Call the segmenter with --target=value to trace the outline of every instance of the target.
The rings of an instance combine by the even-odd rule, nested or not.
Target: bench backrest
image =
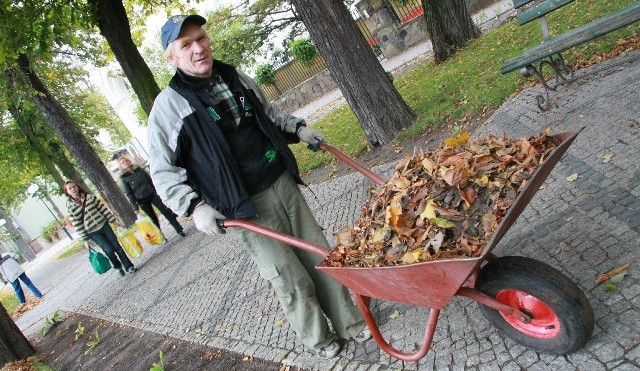
[[[539,18],[543,17],[547,14],[568,4],[575,0],[545,0],[532,7],[525,10],[519,13],[516,18],[521,26],[529,22]],[[514,7],[518,8],[527,3],[531,2],[531,0],[513,0]],[[517,2],[518,6],[515,6]]]

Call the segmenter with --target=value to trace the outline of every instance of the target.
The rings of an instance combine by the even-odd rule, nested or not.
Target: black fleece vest
[[[232,117],[224,117],[217,121],[231,150],[234,159],[237,165],[246,190],[249,195],[255,194],[269,187],[282,173],[286,168],[281,156],[259,127],[256,120],[256,114],[251,104],[241,96],[235,95],[238,106],[242,110],[239,126],[234,125]]]

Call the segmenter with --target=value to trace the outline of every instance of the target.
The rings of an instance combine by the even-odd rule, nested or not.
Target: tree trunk
[[[62,173],[66,179],[74,180],[75,181],[86,189],[90,189],[84,181],[83,177],[78,171],[75,165],[71,161],[63,150],[58,142],[52,139],[48,144],[52,158],[55,163]]]
[[[20,108],[9,102],[8,107],[9,111],[20,129],[26,137],[32,147],[38,154],[44,165],[49,171],[55,182],[62,188],[65,180],[63,176],[67,179],[71,179],[77,182],[87,189],[88,188],[81,175],[54,138],[48,138],[44,139],[37,136],[33,129],[35,124],[33,115],[28,113],[24,107]]]
[[[29,96],[37,108],[50,123],[60,139],[87,174],[100,193],[104,195],[107,201],[125,226],[131,226],[135,221],[135,214],[127,199],[118,187],[109,172],[68,113],[50,93],[38,76],[30,67],[30,63],[26,55],[21,54],[18,59],[21,74],[28,79],[28,83],[36,93]]]
[[[15,229],[12,219],[5,214],[4,210],[0,209],[0,219],[4,219],[6,222],[4,226],[8,231],[11,238],[21,251],[25,259],[29,261],[33,261],[36,257],[36,254],[28,244],[23,238],[21,234]]]
[[[158,86],[151,71],[142,57],[132,39],[129,23],[125,9],[121,0],[90,0],[89,2],[92,6],[95,18],[101,34],[106,40],[123,70],[140,102],[142,109],[149,115],[156,96],[161,92]]]
[[[422,4],[428,32],[433,46],[435,63],[440,63],[444,61],[455,54],[458,47],[462,47],[469,40],[480,36],[480,31],[475,25],[468,10],[465,0],[422,0]]]
[[[0,305],[0,368],[6,364],[27,358],[35,353],[35,349],[30,343],[10,317],[3,305]]]
[[[415,119],[415,115],[399,94],[357,26],[350,13],[342,0],[291,0],[297,12],[309,32],[313,41],[327,63],[329,71],[361,124],[370,143],[374,146],[383,145],[390,142],[397,132],[410,126]]]

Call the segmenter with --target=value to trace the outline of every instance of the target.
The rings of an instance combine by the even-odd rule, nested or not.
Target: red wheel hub
[[[531,317],[530,323],[523,323],[519,317],[510,315],[500,312],[501,316],[512,326],[518,330],[532,337],[543,339],[547,339],[552,338],[558,335],[561,329],[559,319],[553,310],[541,300],[525,292],[517,290],[505,290],[499,292],[496,296],[497,300],[505,304],[515,308],[527,314]]]

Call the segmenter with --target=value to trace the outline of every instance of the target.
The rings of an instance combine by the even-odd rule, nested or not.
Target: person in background
[[[304,120],[283,112],[272,106],[261,89],[249,76],[232,66],[213,59],[209,38],[202,26],[207,21],[199,15],[171,16],[161,30],[162,46],[169,61],[177,70],[168,86],[157,97],[149,117],[148,133],[151,158],[151,176],[161,198],[177,215],[192,215],[197,229],[211,235],[225,233],[217,223],[226,218],[244,219],[328,248],[329,244],[297,184],[303,184],[295,158],[287,144],[302,141],[315,145],[324,140],[322,133],[307,126]],[[314,266],[323,258],[316,255],[241,229],[240,235],[245,247],[264,279],[270,280],[289,323],[304,344],[315,351],[320,358],[333,358],[340,352],[343,342],[338,338],[364,341],[372,337],[362,316],[352,301],[349,291],[330,277],[317,271]],[[335,333],[331,331],[325,315],[331,322]]]
[[[120,180],[123,191],[135,211],[138,215],[141,208],[151,219],[154,224],[160,229],[160,224],[157,216],[153,208],[154,205],[169,222],[178,234],[183,237],[186,236],[183,228],[177,220],[175,214],[169,209],[164,204],[156,192],[151,178],[147,172],[132,161],[131,157],[124,151],[113,156],[117,159],[121,171]]]
[[[2,253],[0,256],[0,280],[4,283],[10,282],[12,285],[21,306],[22,305],[26,304],[26,298],[20,283],[19,280],[23,282],[32,292],[36,298],[40,298],[44,295],[39,290],[32,282],[27,275],[24,269],[17,261],[19,257],[18,255],[10,253]]]
[[[85,247],[89,249],[89,240],[93,240],[98,245],[109,259],[114,269],[118,271],[121,276],[125,276],[125,270],[129,273],[135,273],[137,270],[118,241],[116,236],[109,223],[116,223],[116,218],[104,204],[93,195],[78,185],[75,181],[67,180],[64,184],[64,193],[68,196],[67,206],[70,216],[71,221],[80,238],[85,242]]]

